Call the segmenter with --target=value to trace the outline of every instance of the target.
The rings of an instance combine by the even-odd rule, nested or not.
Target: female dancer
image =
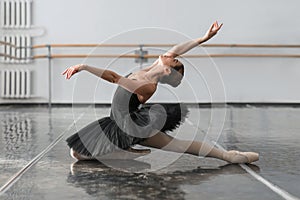
[[[166,133],[176,128],[186,116],[188,111],[184,105],[176,104],[158,104],[151,106],[145,104],[149,98],[153,95],[157,88],[157,83],[168,84],[176,88],[180,84],[184,74],[184,65],[174,57],[181,55],[216,35],[223,25],[214,22],[203,37],[174,46],[171,50],[161,56],[150,66],[137,72],[131,73],[124,77],[112,71],[93,67],[83,64],[76,65],[66,69],[63,73],[68,80],[76,73],[83,71],[89,72],[109,82],[114,83],[119,85],[114,95],[112,104],[110,117],[106,117],[93,122],[76,133],[67,139],[68,144],[71,149],[71,156],[79,160],[83,160],[103,158],[131,158],[149,153],[149,150],[139,150],[131,148],[136,144],[149,147],[157,148],[169,151],[216,158],[232,163],[250,163],[258,160],[259,155],[253,152],[225,151],[221,150],[203,142],[197,141],[187,141],[174,138]]]

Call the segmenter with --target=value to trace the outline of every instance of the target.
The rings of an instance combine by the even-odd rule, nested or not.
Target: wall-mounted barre
[[[23,47],[14,45],[7,42],[1,41],[0,40],[0,45],[9,46],[11,46],[17,48],[30,48],[34,49],[41,48],[47,48],[49,45],[51,48],[70,47],[87,47],[85,48],[94,47],[141,47],[139,46],[148,47],[171,47],[175,45],[176,44],[49,44],[35,45],[27,47]],[[244,48],[300,48],[300,44],[201,44],[203,45],[199,45],[199,47],[218,47],[225,48],[223,47],[231,48],[229,47]]]
[[[0,45],[9,46],[16,48],[17,48],[17,46],[7,42],[1,41],[0,40]]]
[[[0,41],[0,46],[4,46],[3,49],[7,52],[0,52],[0,57],[10,60],[23,60],[48,59],[49,83],[49,94],[48,105],[50,109],[51,107],[52,96],[51,94],[52,86],[51,88],[52,83],[51,70],[52,72],[51,61],[52,59],[73,58],[127,58],[136,59],[141,65],[149,58],[156,58],[160,55],[156,54],[147,54],[147,48],[157,48],[161,47],[170,48],[175,44],[48,44],[36,45],[24,47],[11,44],[6,42]],[[125,48],[134,48],[137,50],[132,54],[53,54],[51,49],[58,48],[95,48],[98,47]],[[253,58],[300,58],[300,54],[289,54],[291,53],[283,54],[254,54],[230,53],[226,54],[186,54],[181,57],[188,58],[207,58],[211,57],[218,58],[236,57]],[[224,48],[271,48],[275,49],[282,48],[300,48],[300,45],[296,44],[204,44],[198,46],[201,47]],[[35,49],[43,49],[47,49],[47,54],[29,56],[21,57],[15,56],[15,54],[11,55],[7,53],[11,53],[17,50],[28,49],[34,50]]]
[[[128,48],[139,48],[141,49],[145,47],[171,47],[175,44],[49,44],[35,45],[27,47],[22,47],[11,44],[7,42],[0,41],[0,45],[7,46],[11,48],[21,49],[24,48],[38,49],[43,48],[47,48],[48,50],[54,48],[93,48],[97,47]],[[49,58],[88,58],[132,58],[136,59],[141,58],[155,58],[159,56],[157,55],[145,54],[141,55],[136,53],[136,54],[119,55],[115,54],[52,54],[48,52],[48,54],[36,55],[30,57],[24,58],[18,58],[17,56],[13,56],[6,53],[1,53],[0,57],[19,60]],[[244,54],[229,53],[227,54],[194,54],[196,55],[187,54],[183,56],[187,58],[191,58],[224,57],[249,57],[247,58],[256,57],[283,58],[299,58],[300,54],[248,54],[250,53]],[[227,48],[300,48],[300,45],[296,44],[203,44],[198,46],[201,47]]]
[[[279,58],[300,58],[300,54],[204,54],[202,55],[198,54],[192,55],[187,54],[181,57],[188,58],[204,58],[213,57],[217,58],[236,57],[247,57],[249,58],[254,57],[258,57]],[[51,58],[57,59],[66,58],[140,58],[140,55],[135,54],[129,55],[108,54],[51,54]],[[37,55],[32,57],[32,59],[49,58],[48,55]],[[144,55],[143,58],[158,58],[159,54],[155,55]]]
[[[4,57],[16,60],[27,60],[27,58],[21,58],[14,56],[10,56],[12,55],[0,53],[0,57]]]
[[[175,45],[176,44],[50,44],[49,46],[54,48],[65,47],[141,47],[139,46],[148,47],[171,47]],[[297,45],[289,44],[201,44],[203,45],[199,45],[199,47],[228,47],[247,48],[300,48],[300,45],[296,44]],[[34,48],[45,48],[49,45],[35,45],[30,48],[36,49]]]
[[[32,56],[31,57],[21,58],[7,54],[0,53],[0,57],[3,57],[15,60],[26,60],[30,59],[32,60],[45,58],[46,59],[50,58],[53,59],[74,58],[127,58],[136,59],[141,58],[141,56],[137,54],[126,55],[114,54],[51,54],[50,56],[45,54]],[[249,58],[259,58],[257,57],[266,58],[300,58],[300,54],[204,54],[202,55],[198,54],[192,55],[194,54],[188,54],[180,57],[189,58],[207,58],[211,57],[216,58],[226,58],[230,57]],[[154,54],[152,55],[143,55],[143,58],[158,58],[159,54]]]
[[[171,47],[176,44],[52,44],[50,45],[38,45],[32,46],[33,49],[40,48],[55,48],[84,47],[82,48],[91,47],[111,47],[113,48],[118,47],[122,48],[123,47],[139,48],[148,47]],[[51,58],[85,58],[89,57],[90,58],[132,58],[136,59],[143,58],[156,58],[160,55],[142,54],[144,55],[136,54],[119,55],[115,54],[51,54]],[[190,54],[186,54],[182,57],[188,58],[192,58],[223,57],[223,58],[228,57],[249,57],[247,58],[256,57],[282,58],[300,58],[300,54],[196,54],[194,55]],[[228,48],[300,48],[300,45],[284,44],[203,44],[198,47],[207,47]],[[33,59],[45,58],[49,58],[49,55],[34,55]]]

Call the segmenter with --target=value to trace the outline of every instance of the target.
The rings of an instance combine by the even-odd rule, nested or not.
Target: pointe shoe
[[[90,156],[86,156],[78,153],[79,152],[74,151],[72,147],[70,150],[70,156],[75,159],[78,160],[96,160],[94,158]]]
[[[256,161],[259,160],[259,154],[254,152],[241,152],[233,150],[226,152],[230,155],[224,156],[228,158],[226,160],[230,162],[230,163],[237,164],[247,163],[248,164]]]

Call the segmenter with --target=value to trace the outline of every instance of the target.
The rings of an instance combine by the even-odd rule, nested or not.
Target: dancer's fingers
[[[212,31],[214,27],[214,23],[210,26],[209,31],[211,32]]]
[[[70,79],[73,74],[77,73],[78,70],[77,69],[73,67],[70,67],[66,69],[62,74],[62,75],[66,75],[66,79]]]
[[[223,25],[223,23],[221,23],[218,29],[219,31]]]
[[[214,30],[212,30],[218,32],[221,28],[223,25],[223,24],[222,22],[219,26],[218,24],[217,20],[214,24]]]
[[[67,77],[67,79],[70,79],[72,75],[72,71],[74,70],[70,69],[68,72]]]
[[[67,73],[68,69],[68,68],[63,71],[65,72],[62,72],[62,75],[65,75]]]
[[[217,26],[218,28],[218,22],[216,20],[214,24],[216,28]]]

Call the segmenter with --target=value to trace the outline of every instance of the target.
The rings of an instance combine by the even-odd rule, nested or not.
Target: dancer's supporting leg
[[[248,152],[228,151],[224,151],[214,147],[206,143],[198,141],[189,141],[177,139],[173,137],[162,132],[158,132],[158,133],[142,142],[141,141],[141,145],[165,150],[170,151],[181,153],[186,153],[198,156],[201,156],[217,158],[232,163],[250,163],[258,160],[258,154],[253,152]]]

